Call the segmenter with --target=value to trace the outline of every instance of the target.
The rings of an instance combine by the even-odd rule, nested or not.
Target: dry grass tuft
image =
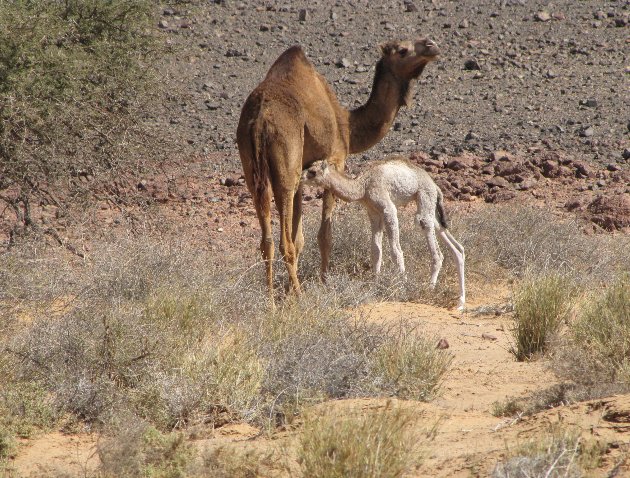
[[[527,478],[534,477],[557,478],[581,478],[585,472],[600,465],[603,456],[607,450],[607,445],[594,440],[584,440],[577,431],[553,426],[544,435],[536,437],[508,452],[509,457],[506,461],[498,463],[495,467],[492,474],[492,478]]]
[[[565,277],[555,274],[551,274],[540,277],[527,278],[519,285],[515,294],[514,309],[514,325],[512,332],[514,342],[510,351],[519,361],[530,360],[536,355],[544,353],[548,350],[551,340],[555,338],[563,322],[567,321],[575,299],[577,289],[573,283]]]
[[[591,298],[582,308],[568,338],[564,348],[558,353],[555,362],[555,369],[560,376],[584,387],[592,389],[610,389],[614,384],[617,392],[630,389],[630,275],[624,273],[599,295]]]
[[[379,349],[376,355],[376,369],[400,398],[427,401],[431,399],[438,393],[442,379],[447,372],[452,361],[452,355],[443,350],[436,349],[435,344],[437,340],[428,339],[418,335],[416,331],[408,327],[400,327]]]
[[[366,477],[400,477],[418,463],[418,438],[411,431],[416,419],[415,414],[408,410],[389,404],[384,409],[356,415],[343,415],[334,413],[321,416],[311,416],[306,419],[301,437],[298,455],[304,477],[354,478]]]

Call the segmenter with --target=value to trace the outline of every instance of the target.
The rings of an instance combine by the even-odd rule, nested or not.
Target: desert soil
[[[149,207],[114,208],[106,201],[90,212],[83,226],[63,224],[52,206],[35,210],[43,220],[54,221],[63,235],[89,255],[91,241],[150,225],[154,233],[175,237],[183,230],[201,247],[224,253],[227,260],[256,261],[259,231],[250,196],[244,185],[234,138],[241,105],[274,60],[286,47],[301,43],[318,70],[329,80],[343,105],[352,108],[368,99],[378,44],[393,38],[412,38],[421,33],[434,39],[444,51],[438,62],[428,66],[418,84],[412,107],[402,110],[392,131],[376,148],[347,161],[351,174],[389,153],[402,153],[428,168],[445,192],[450,204],[462,211],[490,203],[528,202],[581,221],[587,233],[627,233],[630,229],[630,3],[624,0],[544,1],[506,0],[401,2],[389,1],[240,2],[229,0],[165,6],[156,28],[175,49],[162,66],[166,85],[171,85],[177,96],[149,117],[183,151],[179,158],[165,158],[164,168],[126,184],[130,191],[152,200]],[[492,402],[544,389],[555,381],[543,362],[516,363],[508,351],[509,315],[474,314],[475,307],[502,304],[510,300],[508,289],[494,293],[480,291],[470,296],[470,311],[462,314],[423,304],[384,303],[367,306],[370,320],[412,319],[424,333],[446,338],[455,358],[441,397],[428,404],[409,402],[427,422],[442,419],[417,476],[486,476],[506,451],[506,445],[537,436],[558,420],[578,426],[587,435],[618,444],[630,442],[630,398],[625,396],[560,407],[515,422],[491,416]],[[54,476],[62,471],[81,477],[97,468],[96,435],[68,436],[55,432],[24,442],[14,462],[15,476]],[[241,424],[216,431],[214,437],[196,441],[200,449],[226,443],[265,449],[294,438],[296,432],[285,432],[275,439],[244,441],[258,432]],[[317,216],[321,201],[316,190],[305,191],[305,216]],[[382,407],[385,399],[325,403],[323,407]],[[612,447],[600,471],[602,477],[615,466],[620,451]],[[306,9],[306,21],[298,21],[300,9]],[[7,231],[7,221],[2,217],[0,235]]]
[[[542,361],[528,363],[516,362],[509,352],[509,337],[506,331],[510,325],[510,316],[500,313],[508,298],[507,289],[503,289],[490,296],[470,298],[470,312],[462,313],[428,305],[407,303],[382,303],[365,305],[358,313],[373,321],[397,321],[403,319],[416,324],[422,333],[446,339],[454,358],[452,366],[443,384],[441,396],[430,403],[397,401],[399,405],[413,410],[417,415],[417,428],[427,430],[437,423],[436,435],[423,445],[423,463],[408,476],[456,477],[489,476],[497,462],[505,457],[509,449],[531,440],[539,440],[548,434],[552,425],[559,423],[568,428],[580,431],[585,438],[613,444],[604,456],[603,464],[594,472],[594,476],[606,476],[623,458],[624,449],[630,441],[630,396],[619,396],[559,407],[520,419],[496,417],[492,415],[493,403],[507,398],[524,397],[553,385],[555,378]],[[96,435],[66,435],[56,432],[37,437],[25,443],[12,465],[18,477],[54,476],[62,472],[75,476],[90,476],[99,466]],[[225,427],[194,434],[211,437],[192,440],[201,453],[220,447],[251,451],[262,454],[273,452],[282,454],[284,448],[294,446],[299,432],[299,426],[289,431],[280,431],[269,437],[247,424],[232,424]],[[352,413],[385,407],[388,399],[352,399],[324,403],[318,408]],[[279,461],[262,467],[260,472],[266,476],[287,476],[286,466],[295,470],[298,466],[289,459],[289,463]],[[619,469],[618,477],[630,472],[630,466],[624,463]]]

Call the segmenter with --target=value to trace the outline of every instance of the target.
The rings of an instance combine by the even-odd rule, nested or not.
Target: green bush
[[[555,274],[526,279],[518,287],[515,293],[514,304],[514,326],[512,332],[514,342],[510,351],[519,361],[530,360],[537,354],[546,352],[551,340],[555,337],[562,323],[568,319],[576,294],[576,287],[568,278]]]

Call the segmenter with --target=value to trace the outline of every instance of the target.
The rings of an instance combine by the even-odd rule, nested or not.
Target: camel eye
[[[399,54],[403,57],[407,55],[408,51],[408,49],[406,48],[402,48],[399,50]]]

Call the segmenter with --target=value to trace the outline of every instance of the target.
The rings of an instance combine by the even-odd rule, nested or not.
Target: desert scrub
[[[511,277],[526,277],[528,273],[536,275],[560,274],[572,277],[580,283],[589,284],[608,281],[610,277],[630,268],[630,255],[618,255],[619,250],[627,250],[630,245],[630,238],[622,235],[584,235],[579,222],[562,220],[545,210],[519,205],[487,206],[462,218],[458,234],[466,248],[467,270],[472,275],[493,277],[497,275],[497,266]]]
[[[527,278],[517,286],[514,296],[514,325],[511,331],[513,340],[510,351],[519,361],[530,360],[537,354],[546,352],[552,339],[554,339],[562,323],[567,321],[575,299],[577,289],[573,282],[566,277],[555,274],[544,275],[544,276]]]
[[[630,274],[624,274],[603,290],[595,295],[583,305],[571,330],[566,348],[558,358],[557,368],[561,375],[579,384],[590,386],[605,383],[622,385],[627,389],[630,385]]]
[[[580,478],[589,470],[595,468],[600,465],[602,458],[607,449],[607,445],[594,440],[583,439],[578,431],[564,428],[554,424],[543,434],[518,445],[513,449],[508,451],[508,459],[496,465],[492,474],[492,478],[528,478],[532,477],[565,478]]]
[[[323,415],[312,415],[307,417],[302,429],[298,451],[298,459],[305,477],[355,478],[388,477],[399,477],[419,463],[418,436],[412,432],[412,428],[416,422],[416,414],[390,403],[382,409],[350,414],[329,412]]]
[[[62,268],[42,251],[21,255],[18,248],[0,258],[0,265],[21,273],[22,279],[12,281],[1,300],[11,301],[18,289],[20,304],[39,303],[23,321],[21,310],[6,309],[13,332],[0,338],[6,353],[0,356],[0,364],[10,389],[21,383],[36,383],[44,392],[54,413],[69,413],[88,424],[104,426],[122,412],[143,419],[164,432],[194,424],[242,420],[271,427],[291,421],[307,406],[332,398],[397,395],[428,399],[436,393],[436,370],[444,370],[447,364],[430,355],[434,344],[424,344],[408,324],[385,325],[372,323],[346,309],[355,305],[363,289],[359,282],[339,278],[331,288],[311,284],[303,296],[286,298],[274,309],[267,308],[266,293],[248,269],[224,271],[206,266],[217,259],[181,244],[166,244],[139,238],[94,245],[94,259]],[[56,305],[61,298],[68,298],[61,309]]]
[[[445,351],[437,349],[435,345],[438,340],[430,340],[421,336],[411,326],[403,326],[390,335],[384,343],[377,349],[375,360],[376,371],[391,388],[396,396],[405,399],[412,399],[426,401],[430,400],[438,393],[441,382],[449,368],[452,360],[452,355]]]
[[[183,433],[163,433],[143,422],[132,420],[126,423],[119,422],[107,431],[104,436],[99,442],[97,450],[101,464],[100,469],[100,475],[106,478],[127,477],[184,478],[188,476],[194,476],[189,472],[193,467],[195,451],[192,445],[187,442]]]

